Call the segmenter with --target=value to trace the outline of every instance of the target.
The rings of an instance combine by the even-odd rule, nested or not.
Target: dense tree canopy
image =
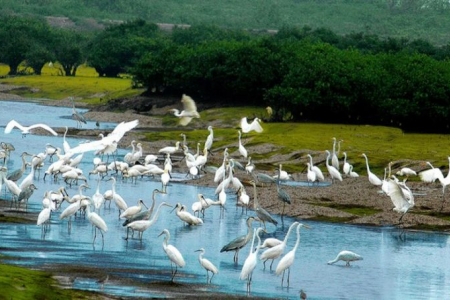
[[[32,68],[37,75],[46,61],[57,60],[63,68],[61,75],[75,76],[77,67],[85,62],[94,67],[100,75],[114,77],[125,72],[131,74],[135,85],[145,87],[152,92],[178,95],[186,93],[194,97],[199,103],[211,106],[218,102],[236,105],[269,105],[274,109],[273,121],[284,120],[382,124],[398,126],[410,130],[442,132],[448,130],[450,111],[450,80],[449,45],[437,47],[424,40],[382,39],[375,35],[358,33],[340,36],[325,28],[284,28],[277,33],[252,33],[240,30],[229,30],[213,26],[200,25],[187,28],[177,28],[170,34],[160,31],[155,24],[147,24],[143,19],[116,25],[91,35],[70,30],[50,29],[42,21],[8,17],[0,20],[0,36],[4,41],[0,46],[0,62],[10,65],[12,75],[16,74],[18,66],[22,63]]]

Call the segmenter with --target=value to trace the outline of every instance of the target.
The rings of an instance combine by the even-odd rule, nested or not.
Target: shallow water
[[[206,249],[205,256],[219,268],[219,273],[214,277],[210,286],[205,285],[204,289],[219,292],[246,295],[246,282],[238,279],[243,263],[250,250],[249,245],[240,251],[238,265],[233,264],[233,253],[219,253],[222,246],[238,236],[246,233],[246,218],[254,214],[249,210],[247,215],[235,207],[235,195],[231,191],[227,193],[225,217],[221,220],[219,206],[211,207],[206,210],[203,226],[185,227],[169,207],[163,207],[157,222],[143,234],[142,242],[137,239],[124,240],[127,231],[121,225],[124,220],[118,220],[118,211],[113,202],[110,209],[101,209],[100,215],[108,225],[108,231],[104,236],[104,248],[99,233],[94,243],[92,229],[86,218],[74,219],[70,235],[66,220],[59,221],[60,210],[52,214],[50,230],[42,237],[40,226],[21,224],[0,224],[1,245],[0,250],[2,254],[18,257],[7,262],[33,267],[47,267],[53,264],[64,264],[83,265],[103,269],[114,277],[132,278],[143,283],[170,279],[170,264],[162,248],[163,236],[157,237],[164,228],[170,229],[171,237],[169,243],[177,247],[183,255],[187,265],[174,277],[176,282],[201,284],[206,282],[206,274],[198,262],[198,252],[193,252],[202,247]],[[274,274],[259,261],[253,274],[251,295],[278,298],[298,298],[298,291],[303,288],[311,299],[450,299],[450,249],[448,235],[436,233],[406,232],[406,240],[399,240],[399,230],[390,227],[376,228],[304,221],[311,229],[301,229],[301,239],[290,274],[290,287],[281,287],[281,277]],[[17,121],[44,118],[49,126],[76,126],[76,122],[70,119],[71,108],[40,107],[35,104],[21,102],[18,110],[13,113]],[[47,142],[62,147],[62,137],[56,137],[29,135],[24,139],[17,130],[8,135],[1,133],[0,141],[8,141],[16,145],[7,168],[14,169],[20,166],[20,153],[24,151],[35,153],[42,152]],[[215,200],[214,189],[189,185],[189,181],[171,183],[166,195],[156,195],[157,206],[162,200],[174,205],[178,202],[185,204],[189,211],[199,192]],[[119,286],[112,279],[102,287],[94,278],[77,278],[73,284],[76,289],[98,290],[115,295],[143,297],[160,297],[164,296],[141,287]],[[136,183],[117,181],[116,190],[130,206],[136,204],[141,197],[147,205],[151,205],[151,194],[153,189],[162,187],[159,179],[143,178]],[[64,182],[43,181],[41,173],[40,179],[34,179],[38,189],[30,200],[29,211],[40,211],[42,198],[45,191],[58,189]],[[348,268],[342,261],[330,266],[326,263],[344,249],[351,250],[363,256],[364,260],[355,262]],[[272,236],[283,239],[293,219],[274,216],[279,222],[278,227],[268,223],[265,237]],[[86,154],[82,166],[86,175],[92,168],[93,154]],[[96,177],[91,175],[90,188],[83,193],[92,196],[96,189]],[[295,245],[296,234],[292,231],[285,253]],[[111,189],[111,181],[101,181],[100,192]],[[0,118],[0,126],[4,126],[11,118],[3,113]],[[71,196],[78,192],[78,187],[66,188]],[[79,142],[74,139],[67,139],[72,146]],[[121,149],[118,156],[122,156],[128,151]],[[148,270],[159,270],[156,276]],[[4,103],[0,102],[0,109],[11,109],[3,107]],[[178,173],[178,178],[183,180],[183,174]]]

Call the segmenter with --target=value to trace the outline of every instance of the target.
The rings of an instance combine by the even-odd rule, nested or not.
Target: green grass
[[[32,87],[33,91],[26,89],[15,90],[10,92],[28,98],[54,99],[57,100],[64,99],[70,96],[77,98],[82,98],[84,102],[91,104],[97,104],[112,99],[132,96],[140,94],[145,90],[141,89],[132,89],[131,78],[107,78],[99,77],[94,69],[84,66],[80,66],[76,77],[57,76],[56,64],[54,68],[44,67],[43,71],[43,75],[39,76],[34,75],[5,78],[0,78],[0,83],[18,85]],[[4,65],[0,65],[0,76],[8,74],[9,68]]]
[[[59,288],[55,287],[57,283],[48,272],[31,270],[24,268],[0,263],[0,281],[1,299],[15,299],[13,300],[27,299],[94,299],[94,293]]]

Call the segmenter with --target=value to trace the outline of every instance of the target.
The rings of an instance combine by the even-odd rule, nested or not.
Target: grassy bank
[[[0,279],[1,299],[13,299],[15,300],[26,299],[92,299],[98,297],[98,293],[79,291],[80,290],[65,289],[59,288],[55,279],[53,279],[51,274],[43,271],[37,271],[15,266],[4,264],[0,264]]]

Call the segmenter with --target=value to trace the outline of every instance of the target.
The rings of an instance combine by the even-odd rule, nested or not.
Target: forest
[[[10,67],[10,76],[40,74],[42,67],[49,62],[58,64],[61,76],[76,76],[77,67],[84,64],[94,67],[100,77],[132,76],[134,86],[147,88],[149,93],[158,93],[162,95],[178,95],[186,92],[201,103],[213,104],[272,106],[274,113],[272,121],[303,121],[334,122],[356,124],[379,124],[399,127],[408,131],[431,132],[446,132],[448,128],[450,85],[449,63],[450,49],[448,45],[439,45],[422,38],[412,39],[382,36],[365,32],[340,34],[328,28],[281,26],[276,32],[228,28],[215,25],[198,24],[187,27],[176,27],[170,32],[162,30],[154,23],[139,19],[110,24],[103,29],[85,30],[50,26],[44,17],[5,15],[0,17],[0,38],[4,41],[0,46],[0,62]]]

